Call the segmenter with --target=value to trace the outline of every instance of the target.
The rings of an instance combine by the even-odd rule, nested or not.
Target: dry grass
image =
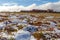
[[[47,16],[51,16],[60,17],[60,13],[30,13],[32,12],[29,13],[20,12],[16,13],[12,13],[15,14],[27,14],[34,15],[41,16],[39,15]]]

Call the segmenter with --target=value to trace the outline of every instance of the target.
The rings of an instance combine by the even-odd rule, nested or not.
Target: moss
[[[7,39],[10,40],[16,40],[13,38],[9,38],[11,39]]]
[[[16,27],[18,27],[18,30],[24,28],[22,27],[24,26],[20,25]]]
[[[43,40],[47,40],[46,39],[41,31],[41,33],[39,33],[37,32],[32,35],[38,40],[40,40],[41,37]]]

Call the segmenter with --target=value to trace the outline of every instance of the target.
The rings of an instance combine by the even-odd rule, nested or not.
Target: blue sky
[[[5,3],[17,3],[19,5],[27,6],[35,3],[37,5],[46,4],[44,3],[52,2],[56,2],[60,1],[60,0],[0,0],[0,5],[4,4]]]
[[[41,10],[41,9],[44,10],[51,9],[55,11],[60,12],[60,0],[0,0],[0,11],[15,11],[28,10],[38,9]]]

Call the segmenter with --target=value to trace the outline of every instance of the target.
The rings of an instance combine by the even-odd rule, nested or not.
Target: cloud
[[[17,3],[3,3],[2,6],[8,6],[17,5]]]
[[[55,3],[48,2],[50,3],[43,4],[38,7],[40,9],[45,9],[43,10],[51,9],[55,11],[60,12],[60,1],[58,2],[53,2]]]
[[[6,11],[13,12],[15,11],[18,12],[22,10],[29,11],[34,9],[43,10],[51,9],[55,11],[60,12],[60,1],[58,2],[53,2],[55,3],[50,2],[40,5],[33,4],[28,6],[25,6],[19,5],[16,3],[5,3],[1,5],[3,6],[0,6],[0,12],[3,11],[8,12]]]

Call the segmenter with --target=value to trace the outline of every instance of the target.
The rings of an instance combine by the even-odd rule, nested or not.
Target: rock
[[[39,30],[34,26],[29,26],[22,29],[30,32],[35,32]]]
[[[15,36],[15,40],[30,40],[31,35],[30,34],[28,31],[19,30]]]

